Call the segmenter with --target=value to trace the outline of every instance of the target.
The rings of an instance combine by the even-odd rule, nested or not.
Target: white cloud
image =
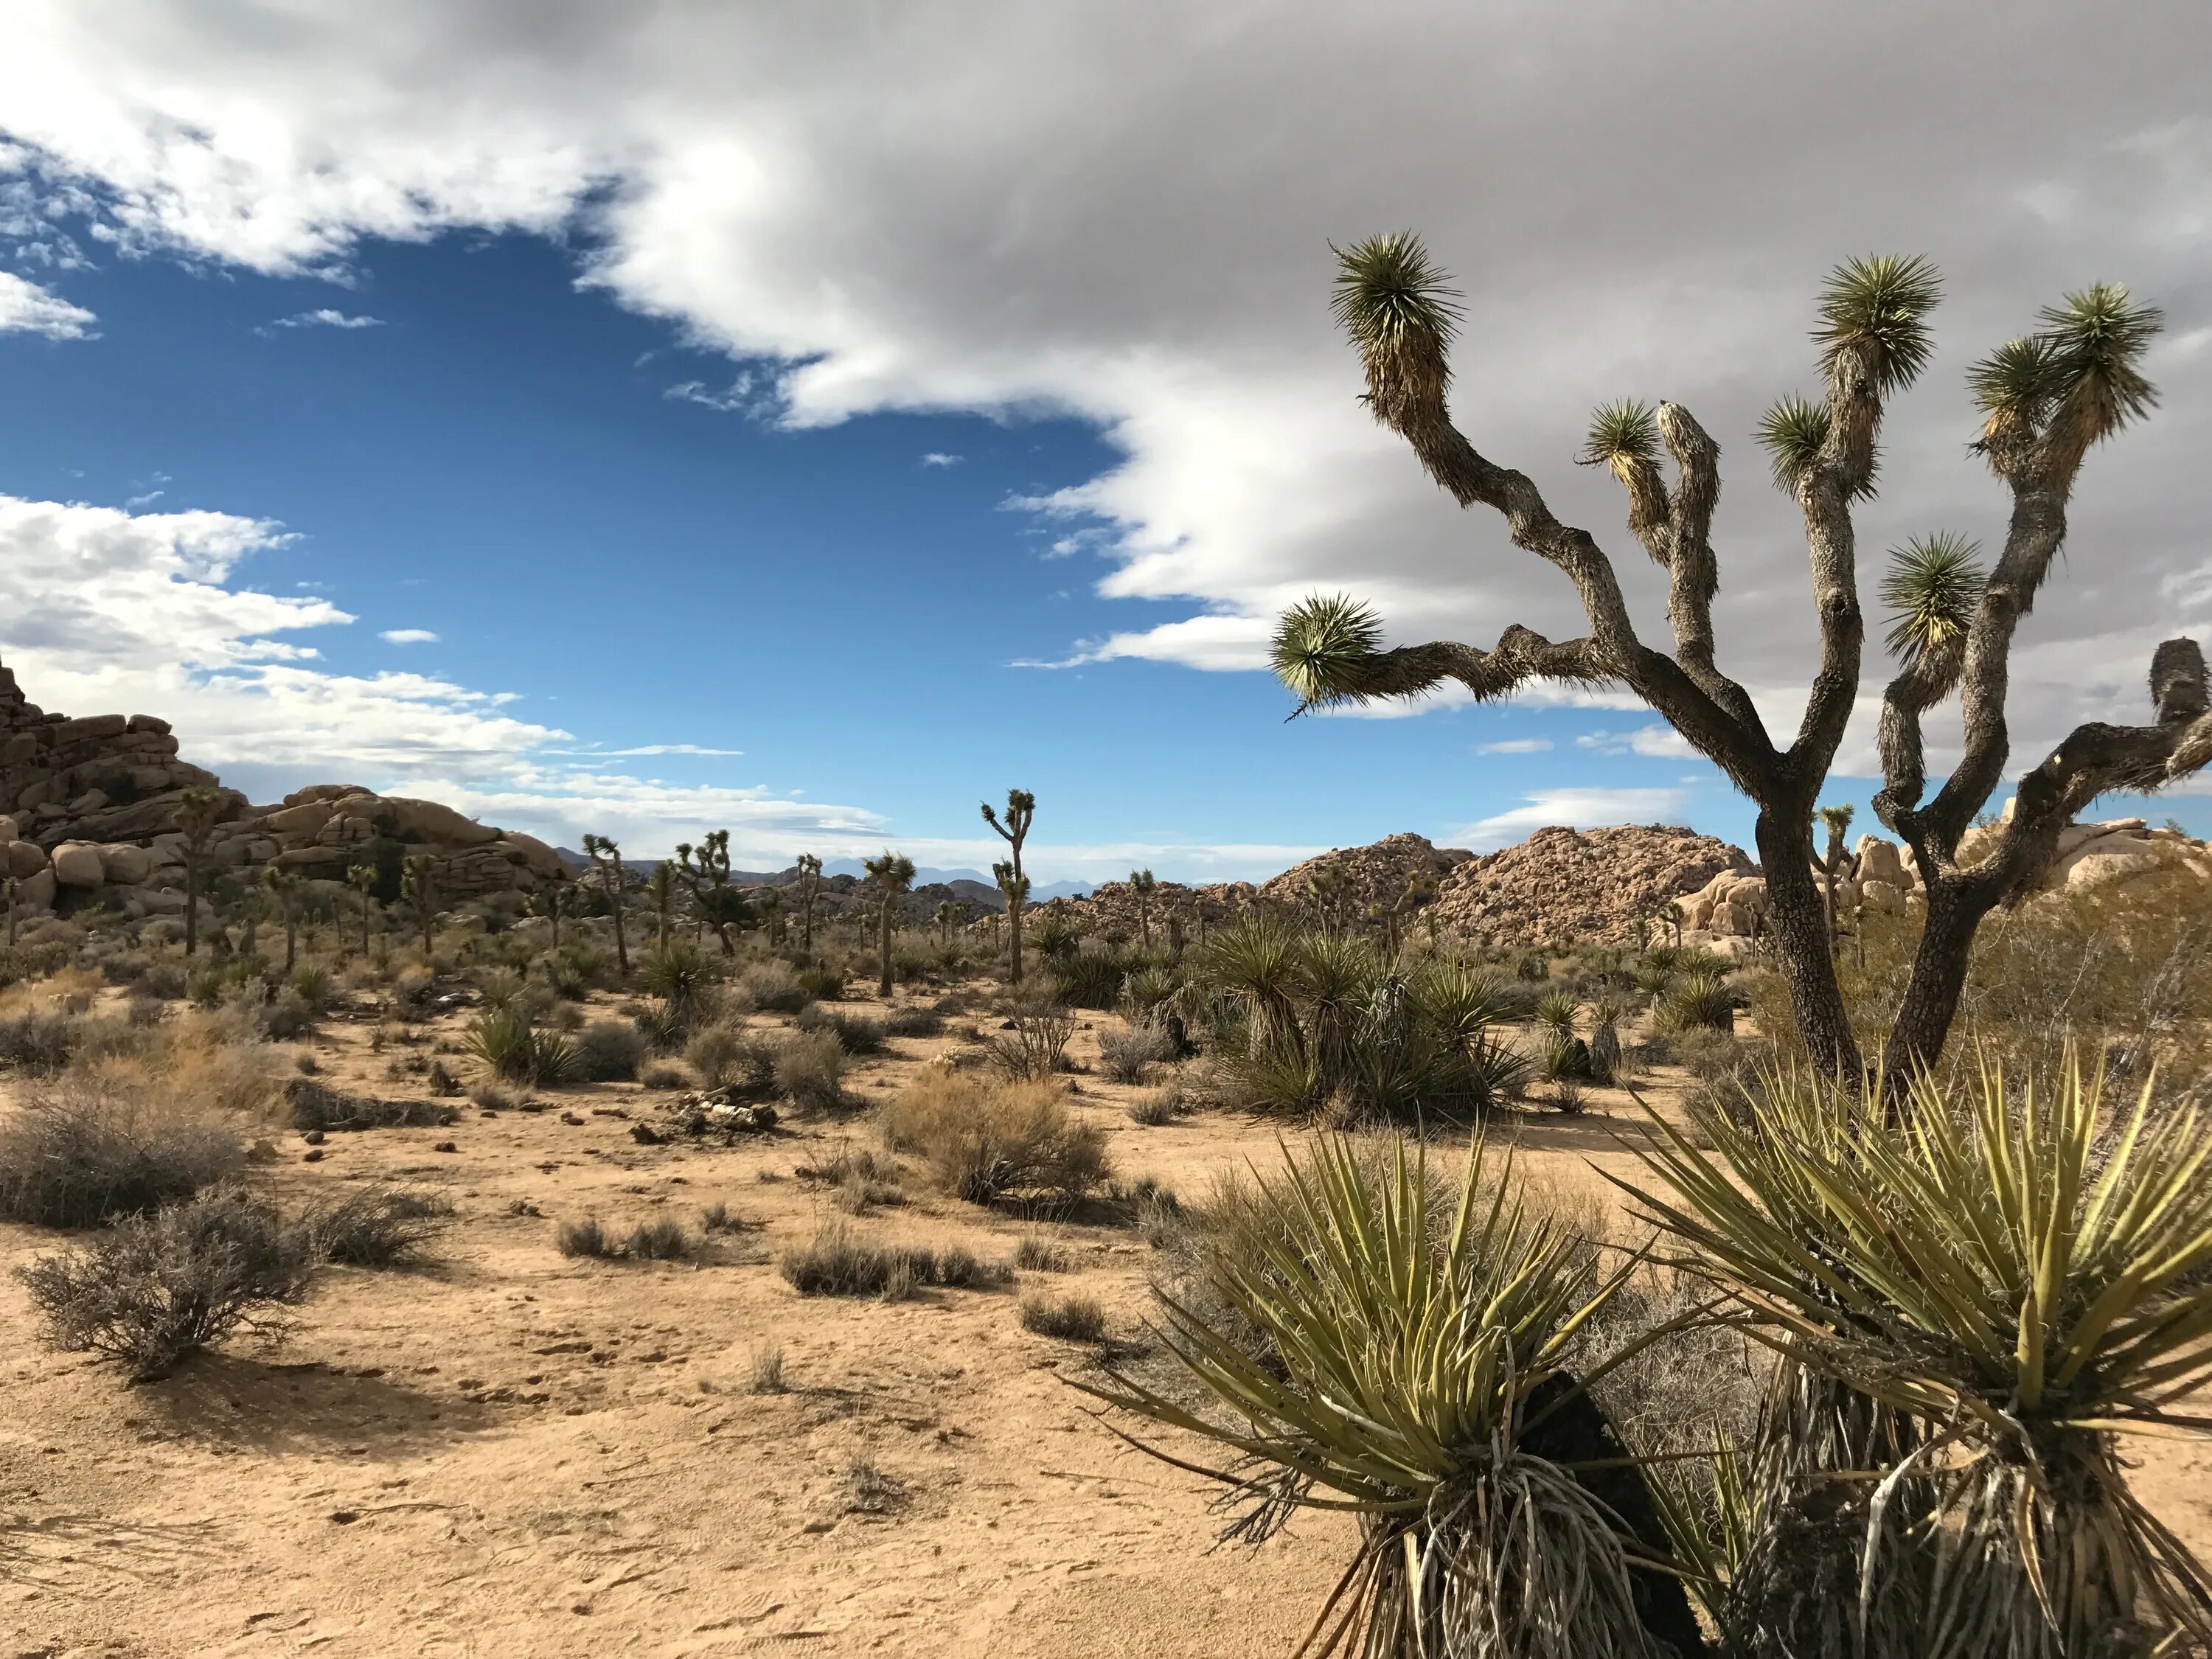
[[[0,270],[0,333],[13,331],[33,333],[56,341],[87,338],[96,319],[94,313],[13,273]]]
[[[1583,788],[1569,787],[1536,792],[1524,798],[1524,805],[1478,821],[1444,837],[1443,844],[1462,846],[1476,851],[1489,851],[1522,841],[1535,830],[1558,824],[1581,829],[1630,823],[1646,823],[1678,820],[1688,799],[1688,791],[1677,787]]]
[[[1284,5],[1046,7],[961,0],[863,28],[836,8],[582,7],[548,29],[519,14],[398,0],[369,12],[301,0],[274,34],[246,11],[165,9],[135,0],[19,0],[0,90],[36,199],[90,210],[106,246],[287,274],[343,270],[362,237],[422,238],[452,228],[581,233],[587,282],[733,362],[730,384],[685,380],[666,397],[803,427],[878,410],[1067,412],[1097,422],[1121,462],[1032,507],[1109,558],[1105,595],[1164,602],[1162,614],[1043,661],[1167,660],[1228,672],[1261,666],[1269,615],[1308,590],[1352,589],[1378,604],[1393,638],[1489,639],[1514,620],[1559,635],[1582,629],[1564,580],[1510,544],[1494,516],[1457,512],[1356,405],[1357,368],[1328,325],[1327,240],[1413,224],[1458,274],[1470,306],[1455,405],[1473,439],[1609,545],[1650,637],[1661,635],[1658,579],[1623,531],[1617,489],[1568,463],[1589,405],[1626,393],[1685,400],[1724,446],[1720,653],[1771,710],[1800,699],[1813,644],[1801,525],[1765,481],[1748,432],[1774,394],[1810,386],[1809,291],[1837,257],[1869,246],[1930,250],[1952,276],[1934,371],[1886,431],[1884,496],[1860,515],[1868,586],[1886,546],[1933,526],[2001,534],[2002,498],[1962,451],[1975,422],[1960,371],[2063,289],[2112,270],[2175,313],[2158,420],[2098,453],[2073,504],[2072,559],[2024,635],[2012,720],[2022,760],[2107,703],[2140,719],[2148,593],[2202,560],[2188,477],[2212,436],[2212,359],[2199,278],[2212,153],[2194,62],[2169,46],[2201,27],[2201,0],[2143,0],[2085,33],[2075,7],[2021,0],[1994,37],[1976,8],[1878,8],[1850,20],[1727,0],[1684,14],[1650,7],[1437,9],[1389,0],[1351,13]],[[1869,766],[1880,657],[1845,754]],[[2066,99],[2021,97],[2063,67]]]
[[[1698,753],[1680,734],[1664,725],[1648,725],[1624,733],[1601,729],[1576,737],[1576,746],[1610,757],[1631,754],[1650,757],[1678,758],[1694,757]]]
[[[384,630],[379,636],[386,641],[396,645],[407,645],[440,642],[440,636],[435,631],[417,628]]]
[[[959,464],[964,458],[961,455],[940,452],[928,452],[921,457],[921,465],[926,467],[940,468],[949,468]]]
[[[268,327],[285,330],[315,327],[327,327],[347,331],[383,326],[382,319],[371,315],[346,313],[336,308],[325,307],[303,312],[273,321]]]
[[[1552,740],[1545,738],[1526,738],[1482,743],[1474,746],[1474,752],[1479,756],[1527,754],[1546,752],[1554,748]]]
[[[708,747],[687,743],[648,744],[619,749],[604,750],[598,749],[565,751],[548,751],[588,757],[592,758],[655,757],[660,756],[735,757],[744,753],[739,750]]]

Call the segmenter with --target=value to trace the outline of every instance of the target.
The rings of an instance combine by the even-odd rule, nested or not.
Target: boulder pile
[[[1740,848],[1684,827],[1623,825],[1579,831],[1562,825],[1540,829],[1522,844],[1461,861],[1443,881],[1436,901],[1440,927],[1481,942],[1502,945],[1635,942],[1638,918],[1652,918],[1668,902],[1696,892],[1715,879],[1753,872],[1756,867]]]
[[[1299,863],[1261,884],[1257,891],[1268,902],[1285,906],[1306,905],[1317,884],[1325,890],[1333,884],[1341,889],[1354,916],[1363,916],[1369,907],[1410,908],[1406,896],[1416,882],[1431,888],[1477,856],[1464,849],[1437,848],[1419,834],[1395,834],[1367,846],[1331,851]]]
[[[439,802],[379,795],[356,785],[319,785],[296,792],[275,806],[256,806],[205,769],[182,761],[168,722],[147,714],[70,717],[29,703],[9,670],[0,668],[0,872],[17,879],[16,908],[27,915],[106,901],[131,918],[181,910],[185,843],[178,813],[185,790],[200,787],[217,795],[216,822],[206,849],[210,867],[249,878],[270,865],[319,879],[341,879],[356,862],[395,870],[401,857],[428,854],[436,860],[437,892],[447,902],[530,888],[568,874],[555,849],[532,837],[482,825]]]

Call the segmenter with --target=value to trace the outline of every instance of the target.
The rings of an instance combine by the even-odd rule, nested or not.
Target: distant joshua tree
[[[550,949],[557,952],[560,948],[560,926],[562,917],[570,896],[567,882],[556,880],[547,882],[532,894],[529,902],[532,913],[549,920],[550,930]]]
[[[377,884],[378,873],[373,864],[357,863],[349,866],[346,876],[347,884],[358,894],[361,918],[362,953],[365,957],[369,952],[370,925],[375,904],[374,890]]]
[[[771,946],[777,949],[782,948],[786,935],[785,898],[781,888],[768,887],[753,890],[747,896],[755,914],[767,931]]]
[[[1141,946],[1148,951],[1150,948],[1150,907],[1158,885],[1153,872],[1147,868],[1131,871],[1128,884],[1136,903],[1139,925]]]
[[[811,961],[813,952],[813,933],[816,908],[822,881],[823,863],[819,856],[803,853],[796,860],[796,876],[793,884],[797,890],[799,915],[802,933],[802,951]]]
[[[966,907],[957,900],[946,899],[939,902],[933,912],[933,919],[939,933],[941,942],[947,949],[951,946],[952,930],[964,920]]]
[[[1827,846],[1820,864],[1823,878],[1822,897],[1830,950],[1834,951],[1837,937],[1837,915],[1835,900],[1835,885],[1838,874],[1846,861],[1844,837],[1856,813],[1850,803],[1820,807],[1815,816],[1827,832]]]
[[[295,965],[300,903],[305,886],[305,877],[271,864],[262,870],[260,882],[281,921],[285,935],[284,973],[290,975]]]
[[[429,854],[413,854],[404,859],[401,875],[401,895],[403,902],[422,933],[426,963],[433,953],[433,934],[437,908],[436,860]]]
[[[198,939],[198,910],[202,876],[210,839],[222,804],[220,795],[205,786],[191,786],[179,793],[175,819],[183,836],[182,852],[185,874],[185,946],[187,957],[196,953]]]
[[[678,866],[688,884],[696,911],[714,930],[726,956],[734,956],[732,930],[743,928],[752,920],[751,907],[742,892],[730,885],[732,871],[726,829],[708,832],[698,848],[684,842],[677,848]]]
[[[878,857],[863,860],[866,878],[877,885],[881,894],[880,933],[880,994],[888,1000],[893,993],[891,930],[899,897],[910,890],[915,875],[915,866],[908,856],[887,851]]]
[[[647,881],[645,890],[649,907],[654,917],[656,949],[663,953],[667,950],[677,895],[678,865],[674,860],[662,860],[656,863]]]
[[[583,837],[582,848],[598,872],[613,920],[619,973],[626,979],[629,972],[623,911],[624,878],[619,846],[610,837],[588,833]]]
[[[1451,641],[1386,648],[1376,613],[1347,596],[1312,596],[1282,615],[1273,642],[1273,666],[1304,709],[1418,695],[1454,680],[1483,701],[1505,697],[1533,680],[1627,688],[1753,800],[1778,961],[1798,1028],[1818,1069],[1856,1082],[1867,1071],[1845,1012],[1813,871],[1813,810],[1860,693],[1863,640],[1853,505],[1874,496],[1884,400],[1913,385],[1933,356],[1928,319],[1942,295],[1938,271],[1921,257],[1857,258],[1832,272],[1816,306],[1823,397],[1782,398],[1758,428],[1777,484],[1802,509],[1820,641],[1820,661],[1796,733],[1778,747],[1746,690],[1717,666],[1711,611],[1718,565],[1708,536],[1719,494],[1718,447],[1680,404],[1620,402],[1596,410],[1581,460],[1609,470],[1627,491],[1629,529],[1668,577],[1672,656],[1641,639],[1613,564],[1588,532],[1555,520],[1534,482],[1478,452],[1449,410],[1449,350],[1464,309],[1417,237],[1401,233],[1340,249],[1334,311],[1363,358],[1368,405],[1457,503],[1498,512],[1513,542],[1556,567],[1575,586],[1589,632],[1559,642],[1515,624],[1488,650]],[[2101,793],[2160,789],[2212,763],[2212,695],[2201,646],[2185,636],[2160,643],[2149,660],[2150,725],[2083,724],[2018,780],[2013,813],[1962,858],[1961,842],[2008,770],[2008,688],[2012,644],[2066,539],[2068,501],[2089,450],[2153,409],[2157,394],[2140,367],[2163,320],[2118,285],[2096,284],[2041,312],[2036,331],[2000,346],[1966,374],[1984,421],[1973,447],[2011,495],[2002,550],[1986,572],[1963,537],[1927,536],[1897,549],[1881,595],[1893,614],[1887,643],[1899,664],[1884,694],[1877,816],[1911,848],[1928,892],[1924,927],[1878,1070],[1899,1101],[1911,1074],[1938,1059],[1957,1012],[1975,933],[1990,909],[2028,894],[2055,860],[2059,830]],[[1964,751],[1929,800],[1923,718],[1954,693],[1960,698]],[[1662,447],[1676,470],[1671,489],[1661,470]]]
[[[1035,798],[1030,792],[1010,788],[1004,822],[988,802],[981,805],[983,820],[1011,845],[1011,859],[993,865],[993,873],[1007,901],[1009,939],[1010,984],[1019,986],[1022,976],[1022,916],[1031,887],[1022,868],[1022,850],[1034,817]]]

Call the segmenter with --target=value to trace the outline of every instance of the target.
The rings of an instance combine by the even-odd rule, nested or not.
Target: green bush
[[[490,1067],[497,1077],[530,1085],[556,1087],[574,1079],[579,1061],[576,1042],[564,1033],[538,1030],[514,1006],[486,1008],[471,1019],[463,1036],[463,1050]]]
[[[633,1080],[645,1055],[646,1042],[634,1024],[603,1019],[586,1025],[574,1037],[577,1079],[585,1081],[599,1082]]]

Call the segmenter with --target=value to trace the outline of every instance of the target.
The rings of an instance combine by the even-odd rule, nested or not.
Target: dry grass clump
[[[773,1052],[772,1072],[776,1089],[796,1106],[827,1110],[844,1104],[842,1081],[848,1057],[837,1036],[827,1031],[793,1033],[776,1044]]]
[[[822,994],[804,982],[804,976],[781,958],[769,958],[749,964],[735,980],[732,991],[751,1006],[769,1012],[798,1013]]]
[[[1095,1343],[1103,1340],[1105,1329],[1105,1312],[1101,1304],[1093,1297],[1079,1294],[1057,1297],[1030,1295],[1022,1297],[1018,1311],[1023,1328],[1040,1335],[1069,1341]]]
[[[1177,1103],[1174,1095],[1167,1090],[1158,1090],[1141,1096],[1128,1105],[1127,1114],[1131,1121],[1141,1127],[1163,1127],[1173,1122],[1177,1115]]]
[[[1109,1030],[1101,1035],[1099,1044],[1102,1062],[1115,1081],[1133,1085],[1142,1082],[1146,1066],[1170,1060],[1176,1051],[1172,1039],[1164,1029],[1147,1021],[1141,1021],[1118,1030]]]
[[[579,1080],[592,1082],[623,1081],[635,1079],[646,1054],[646,1041],[634,1024],[602,1019],[586,1024],[574,1036],[575,1074]]]
[[[370,1186],[309,1207],[298,1220],[316,1260],[364,1267],[388,1267],[418,1260],[454,1221],[453,1204],[441,1196],[383,1186]]]
[[[787,1373],[784,1351],[780,1346],[768,1345],[755,1349],[750,1357],[746,1381],[748,1392],[758,1395],[781,1395],[788,1391]]]
[[[936,1249],[912,1244],[881,1245],[863,1241],[842,1220],[823,1225],[811,1240],[787,1253],[778,1265],[782,1276],[802,1295],[887,1296],[895,1300],[921,1285],[962,1288],[984,1287],[1003,1282],[1007,1270],[981,1261],[963,1246]]]
[[[562,1224],[556,1230],[556,1247],[564,1257],[604,1260],[670,1261],[688,1259],[699,1253],[700,1241],[673,1219],[665,1218],[638,1224],[625,1237],[617,1238],[595,1218],[587,1218]]]
[[[921,1158],[939,1188],[972,1203],[988,1203],[1012,1195],[1065,1204],[1079,1200],[1106,1179],[1109,1173],[1103,1132],[1071,1113],[1060,1088],[1048,1082],[994,1082],[948,1073],[922,1077],[907,1089],[886,1111],[884,1129],[891,1144]]]
[[[911,1004],[895,1010],[883,1021],[883,1029],[887,1035],[894,1037],[922,1038],[940,1036],[945,1028],[945,1016],[939,1007],[929,1007]]]
[[[244,1163],[245,1146],[236,1129],[210,1115],[109,1079],[65,1076],[32,1097],[20,1113],[0,1127],[0,1219],[51,1227],[84,1227],[184,1200],[234,1176]]]
[[[596,1218],[587,1217],[576,1221],[562,1223],[556,1231],[556,1245],[562,1256],[573,1258],[609,1259],[619,1253],[617,1243]]]
[[[828,1032],[847,1055],[855,1057],[881,1054],[886,1048],[886,1035],[883,1024],[865,1016],[831,1010],[817,1004],[803,1010],[793,1024],[801,1032]]]
[[[463,1037],[463,1050],[488,1066],[495,1077],[529,1086],[557,1087],[575,1079],[579,1070],[579,1053],[575,1039],[564,1032],[537,1027],[518,1002],[504,1006],[487,1006],[471,1021]]]
[[[1022,1271],[1061,1273],[1068,1270],[1069,1260],[1066,1251],[1039,1232],[1025,1233],[1018,1240],[1013,1257],[1013,1266]]]
[[[709,1090],[763,1079],[769,1069],[768,1058],[745,1031],[740,1021],[729,1019],[713,1022],[696,1031],[684,1047],[684,1058]]]
[[[135,1381],[162,1376],[185,1355],[216,1343],[242,1328],[274,1339],[284,1330],[281,1310],[303,1297],[312,1280],[313,1256],[307,1233],[286,1224],[273,1208],[224,1188],[146,1215],[129,1218],[78,1247],[40,1259],[17,1272],[44,1326],[46,1340],[64,1352],[90,1351],[122,1361]]]

